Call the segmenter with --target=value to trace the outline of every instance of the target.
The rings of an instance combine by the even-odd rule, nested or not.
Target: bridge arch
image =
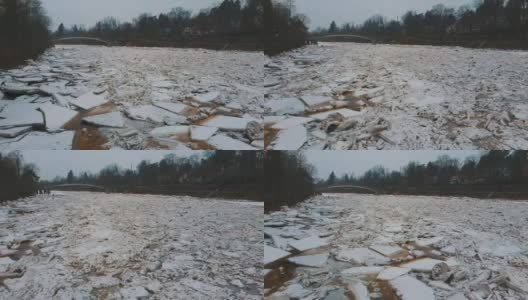
[[[57,44],[93,44],[110,46],[112,44],[111,43],[102,39],[90,37],[67,37],[63,38],[58,38],[53,41]]]

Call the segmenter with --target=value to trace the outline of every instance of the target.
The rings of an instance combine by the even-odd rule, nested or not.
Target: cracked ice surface
[[[226,134],[237,140],[239,145],[252,144],[263,150],[261,142],[264,138],[254,135],[255,126],[251,129],[245,128],[249,121],[261,122],[264,110],[262,81],[264,76],[263,65],[265,57],[262,53],[238,51],[214,51],[202,49],[152,48],[81,46],[58,46],[49,50],[36,61],[31,61],[25,67],[0,72],[0,128],[7,129],[17,126],[33,126],[33,130],[42,131],[42,114],[34,110],[41,104],[54,104],[86,114],[92,119],[99,120],[97,115],[113,112],[118,112],[125,116],[124,122],[112,122],[111,127],[95,122],[82,124],[83,129],[89,126],[95,127],[109,141],[100,147],[107,149],[120,148],[129,150],[160,149],[171,148],[178,145],[193,149],[210,149],[216,147],[206,140],[190,140],[189,136],[171,137],[175,142],[161,141],[149,133],[155,128],[166,125],[171,126],[184,124],[199,125],[203,122],[213,122],[209,125],[219,129],[208,138],[213,138],[217,135]],[[14,148],[25,149],[27,144],[17,144],[18,140],[14,138],[11,143]],[[133,135],[123,135],[121,131],[138,133]],[[79,129],[75,128],[77,136],[82,133]],[[228,121],[215,124],[217,120]],[[59,124],[62,120],[50,122]],[[123,126],[124,130],[117,128]]]
[[[302,149],[327,149],[331,150],[372,149],[526,149],[528,145],[528,80],[528,53],[523,51],[481,50],[452,47],[442,47],[340,43],[322,43],[318,46],[309,46],[274,57],[265,64],[265,82],[274,82],[266,86],[267,116],[289,114],[293,116],[310,116],[321,111],[318,117],[325,118],[343,108],[351,108],[359,113],[351,113],[338,123],[353,119],[358,124],[323,134],[318,134],[325,126],[324,122],[316,119],[304,125],[309,130],[308,141]],[[383,119],[384,126],[376,128],[372,121]],[[301,110],[297,101],[304,99],[306,106]]]
[[[145,296],[156,299],[261,299],[263,289],[261,271],[263,255],[262,234],[263,204],[241,201],[226,201],[218,199],[200,199],[183,196],[164,196],[113,194],[78,192],[59,192],[6,203],[0,207],[0,253],[5,253],[5,246],[16,245],[19,240],[31,240],[38,252],[15,261],[0,259],[0,273],[5,271],[20,274],[19,278],[6,279],[0,287],[0,299],[132,299]]]
[[[472,299],[485,298],[490,288],[498,299],[525,300],[528,295],[528,218],[528,203],[519,201],[446,197],[341,194],[328,194],[317,196],[294,207],[271,213],[264,217],[265,245],[289,252],[288,262],[302,261],[315,256],[331,253],[326,260],[317,261],[317,269],[312,268],[314,264],[292,266],[279,261],[266,266],[270,268],[265,279],[265,299],[277,299],[286,294],[293,298],[295,291],[302,291],[304,299],[334,299],[335,294],[358,293],[359,289],[353,283],[360,279],[368,288],[371,299]],[[314,235],[325,239],[330,245],[299,252],[293,245]],[[433,278],[433,273],[438,274],[439,265],[449,270],[444,279]],[[474,298],[460,298],[460,293],[465,293]]]

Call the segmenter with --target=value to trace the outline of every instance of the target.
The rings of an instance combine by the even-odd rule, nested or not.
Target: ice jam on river
[[[523,300],[528,298],[528,202],[450,197],[407,196],[343,194],[328,194],[316,197],[296,207],[265,215],[264,230],[266,238],[264,254],[266,299],[320,299],[329,300],[344,299],[367,300],[371,299],[388,300],[473,300],[482,299]]]
[[[266,148],[280,150],[315,149],[345,150],[371,149],[528,149],[528,52],[471,49],[452,47],[409,46],[344,43],[323,43],[318,46],[309,46],[269,59],[265,66],[266,109],[265,126]]]
[[[217,199],[203,199],[181,196],[134,195],[79,192],[57,192],[51,195],[42,195],[3,204],[0,208],[0,299],[217,299],[263,299],[262,250],[263,204],[245,201],[229,201]]]
[[[82,46],[58,46],[48,51],[36,61],[30,61],[28,65],[19,69],[0,71],[0,150],[19,149],[29,150],[52,149],[208,149],[231,150],[257,150],[265,148],[262,121],[263,90],[262,86],[264,55],[258,52],[228,51],[215,51],[200,49],[182,49]]]

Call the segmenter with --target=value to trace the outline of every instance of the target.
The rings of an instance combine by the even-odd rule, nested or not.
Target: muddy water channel
[[[265,219],[265,297],[270,300],[285,299],[322,299],[326,300],[349,299],[359,300],[378,299],[382,300],[489,299],[509,299],[488,297],[507,295],[514,299],[526,299],[526,288],[511,275],[504,272],[505,268],[489,269],[485,265],[467,264],[468,259],[475,259],[475,253],[465,256],[459,250],[461,246],[451,242],[452,238],[441,232],[422,233],[420,229],[404,222],[392,212],[379,211],[378,215],[371,216],[367,213],[369,204],[362,204],[352,209],[344,209],[336,205],[332,196],[322,196],[296,207],[269,214]],[[482,260],[485,255],[477,254],[477,260]],[[373,202],[380,197],[368,196]],[[431,226],[435,221],[429,220],[426,226]],[[523,255],[519,253],[517,259],[523,260]],[[393,215],[390,219],[382,214]]]

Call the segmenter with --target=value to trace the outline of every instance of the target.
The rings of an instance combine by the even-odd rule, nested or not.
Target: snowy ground
[[[261,203],[183,197],[69,192],[30,198],[9,203],[0,207],[0,299],[216,299],[262,299],[262,230],[263,208]]]
[[[7,149],[104,149],[113,148],[136,149],[186,149],[256,150],[263,149],[263,133],[261,124],[263,91],[262,86],[264,55],[257,52],[217,51],[198,49],[145,48],[85,46],[57,46],[44,54],[39,60],[19,69],[0,72],[0,147]]]
[[[323,43],[318,46],[310,46],[290,52],[269,60],[265,66],[266,107],[266,147],[277,149],[424,149],[526,149],[528,145],[528,52],[516,51],[480,50],[450,47],[357,44],[353,43]],[[302,135],[295,139],[289,137]]]
[[[382,196],[351,194],[330,194],[317,197],[297,207],[265,216],[265,233],[266,237],[265,258],[267,273],[265,280],[265,294],[268,299],[347,299],[353,294],[353,299],[454,300],[473,299],[514,300],[528,299],[528,203],[503,200],[485,200],[469,198],[410,196]]]

